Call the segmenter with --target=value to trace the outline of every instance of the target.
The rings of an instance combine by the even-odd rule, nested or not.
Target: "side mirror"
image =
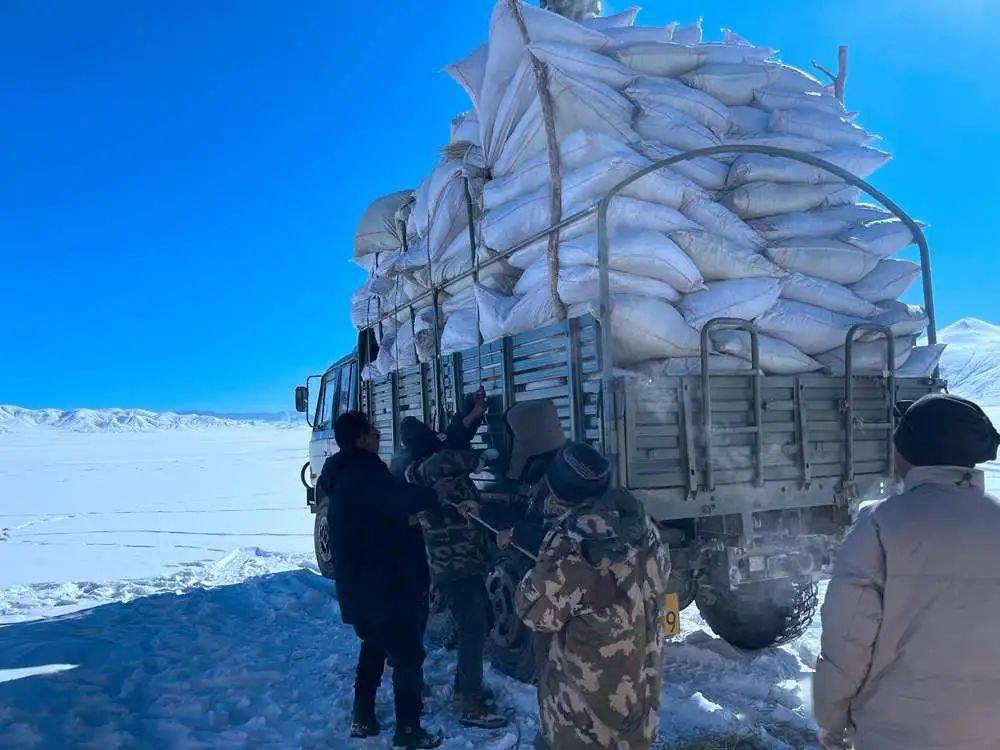
[[[295,389],[295,410],[300,413],[305,413],[308,411],[309,399],[309,390],[307,386],[297,386]]]

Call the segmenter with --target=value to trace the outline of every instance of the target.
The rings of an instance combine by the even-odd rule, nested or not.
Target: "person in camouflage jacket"
[[[402,441],[410,459],[404,470],[405,479],[414,484],[435,489],[440,504],[419,514],[432,584],[442,593],[456,622],[458,633],[458,656],[454,691],[461,701],[462,713],[460,721],[463,725],[484,728],[497,728],[507,723],[507,718],[488,708],[483,682],[483,656],[489,616],[485,580],[489,566],[484,531],[464,516],[479,509],[479,491],[469,475],[482,469],[483,453],[469,449],[471,439],[482,422],[486,408],[486,395],[482,387],[469,404],[464,415],[457,415],[443,434],[437,434],[421,422],[408,417],[401,425]]]
[[[626,493],[607,494],[609,463],[589,446],[569,442],[551,463],[547,474],[553,497],[550,502],[560,503],[567,509],[545,536],[536,566],[523,578],[516,595],[517,610],[528,627],[549,637],[539,669],[540,748],[611,748],[615,750],[647,749],[658,733],[663,639],[661,620],[662,599],[670,569],[669,556],[657,530],[636,499]]]

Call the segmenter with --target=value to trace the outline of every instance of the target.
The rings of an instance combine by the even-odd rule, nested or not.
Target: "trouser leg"
[[[458,647],[456,677],[456,686],[463,699],[463,704],[472,707],[478,707],[482,701],[484,646],[488,622],[487,603],[484,580],[477,576],[454,582],[450,587],[450,605],[458,627]]]
[[[412,621],[395,623],[387,627],[385,642],[389,662],[393,668],[393,681],[394,699],[397,727],[419,727],[422,708],[423,675],[422,670],[425,653],[423,646],[423,621],[415,617]]]
[[[356,720],[374,720],[376,695],[383,675],[386,657],[386,652],[382,646],[373,639],[362,640],[357,666],[354,699],[354,716]]]

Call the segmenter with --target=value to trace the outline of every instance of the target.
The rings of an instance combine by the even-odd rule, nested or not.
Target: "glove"
[[[498,460],[500,455],[498,450],[492,448],[484,450],[480,455],[477,468],[477,472],[481,472],[491,464]]]
[[[846,730],[840,730],[836,731],[820,728],[817,734],[818,739],[824,750],[851,750],[852,744],[848,738]]]

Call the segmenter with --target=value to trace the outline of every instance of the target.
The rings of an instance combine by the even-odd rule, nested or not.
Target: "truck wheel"
[[[314,549],[318,567],[322,575],[329,579],[334,580],[335,576],[332,535],[329,520],[329,501],[325,498],[318,507],[314,519]]]
[[[705,585],[699,587],[696,599],[697,607],[706,622],[716,634],[732,645],[742,649],[755,650],[781,645],[801,636],[811,623],[818,601],[816,584],[806,581],[777,580],[748,584],[735,589]]]
[[[438,588],[432,584],[429,591],[429,611],[426,632],[434,644],[452,650],[457,647],[458,629],[457,624],[447,605],[447,601]]]
[[[514,604],[514,595],[518,584],[527,568],[520,553],[505,550],[498,553],[493,562],[493,566],[488,575],[486,584],[493,625],[486,644],[487,656],[494,667],[504,674],[520,681],[530,683],[535,679],[535,658],[532,631],[526,627],[517,615]]]

